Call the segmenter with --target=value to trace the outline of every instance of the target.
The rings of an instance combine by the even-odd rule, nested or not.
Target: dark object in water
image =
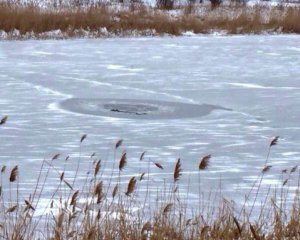
[[[114,112],[118,112],[132,114],[141,115],[145,115],[148,113],[143,113],[135,112],[125,111],[117,109],[111,109],[110,111]]]

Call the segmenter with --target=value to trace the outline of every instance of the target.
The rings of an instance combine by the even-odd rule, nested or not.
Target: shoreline
[[[207,36],[216,37],[223,37],[246,36],[270,36],[291,35],[300,36],[300,33],[289,33],[277,31],[263,31],[259,33],[242,33],[232,34],[222,31],[212,31],[208,33],[194,33],[189,31],[183,32],[179,35],[163,34],[158,34],[151,30],[138,32],[139,31],[128,32],[124,32],[117,34],[111,32],[107,32],[107,34],[102,34],[101,30],[97,31],[87,31],[83,29],[76,29],[74,34],[73,32],[71,37],[67,32],[63,32],[59,29],[47,32],[38,33],[28,32],[24,34],[20,34],[19,30],[15,29],[14,31],[6,32],[0,29],[0,41],[21,41],[38,40],[36,41],[45,40],[92,40],[103,39],[126,38],[153,38],[175,37],[173,38],[182,37],[209,37]]]

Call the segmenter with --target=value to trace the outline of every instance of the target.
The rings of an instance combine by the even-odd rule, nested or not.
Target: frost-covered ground
[[[178,156],[182,161],[183,174],[180,181],[182,193],[189,187],[189,198],[191,202],[196,201],[198,194],[198,166],[200,158],[206,154],[213,154],[208,170],[201,172],[201,190],[205,192],[220,191],[226,196],[236,201],[243,200],[244,195],[251,186],[263,167],[271,138],[276,135],[280,136],[279,145],[273,147],[270,157],[271,168],[262,183],[265,190],[270,186],[281,186],[282,182],[281,170],[299,164],[300,128],[299,124],[300,112],[300,54],[299,35],[280,35],[278,36],[216,36],[148,38],[137,38],[53,41],[16,41],[0,42],[0,102],[1,116],[9,115],[9,121],[0,130],[0,140],[1,164],[11,167],[19,164],[20,174],[20,187],[23,196],[27,196],[32,190],[43,158],[50,159],[55,153],[61,153],[61,158],[55,162],[55,166],[62,171],[65,163],[64,158],[68,155],[72,156],[67,163],[66,179],[73,176],[79,151],[79,141],[82,134],[88,135],[82,146],[82,163],[79,176],[84,179],[88,170],[89,156],[94,152],[103,160],[106,177],[110,176],[115,142],[119,139],[124,139],[124,143],[116,154],[117,160],[125,148],[128,156],[128,164],[123,171],[124,181],[128,181],[129,177],[148,170],[147,161],[159,162],[165,168],[162,170],[151,164],[150,188],[156,193],[157,188],[165,182],[172,182],[172,173]],[[217,109],[204,116],[189,118],[150,119],[126,118],[126,113],[119,118],[78,113],[61,107],[60,103],[72,97],[100,99],[106,98],[127,99],[136,99],[137,105],[152,100],[194,104],[210,104],[232,109],[232,111]],[[144,162],[139,161],[140,154],[147,150]],[[56,184],[47,184],[48,196]],[[59,177],[53,173],[51,177],[55,182]],[[296,184],[296,178],[290,182],[291,187]]]

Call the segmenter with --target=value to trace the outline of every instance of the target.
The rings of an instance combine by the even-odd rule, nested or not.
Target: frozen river
[[[79,154],[79,140],[83,133],[88,135],[81,148],[82,160],[80,177],[85,178],[90,155],[95,151],[105,164],[107,176],[111,174],[114,145],[118,139],[124,139],[123,144],[116,154],[117,160],[126,148],[128,163],[122,174],[126,183],[131,175],[139,175],[148,168],[148,164],[139,161],[140,154],[146,150],[144,161],[158,162],[164,167],[164,171],[151,164],[150,187],[155,191],[164,182],[172,182],[172,174],[177,158],[181,158],[183,173],[180,182],[182,190],[189,188],[191,202],[198,196],[198,162],[205,154],[213,154],[207,170],[201,172],[201,188],[203,192],[220,191],[226,196],[235,200],[242,199],[262,169],[268,150],[269,143],[273,136],[280,136],[279,144],[272,148],[269,163],[273,166],[262,183],[265,188],[282,185],[281,170],[300,164],[300,37],[296,35],[281,35],[277,36],[218,36],[105,39],[94,40],[38,41],[0,41],[0,114],[9,116],[8,123],[0,127],[0,163],[11,168],[18,164],[20,171],[20,187],[25,197],[34,184],[43,159],[49,159],[58,152],[62,156],[54,165],[61,171],[65,163],[64,158],[69,155],[66,177],[71,177]],[[297,183],[295,175],[290,187]]]

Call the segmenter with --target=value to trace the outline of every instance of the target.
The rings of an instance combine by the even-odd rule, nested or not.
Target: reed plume
[[[101,160],[98,160],[95,167],[94,176],[96,177],[101,167]]]
[[[18,207],[18,205],[15,205],[11,207],[6,210],[6,213],[11,213],[16,211]]]
[[[0,121],[0,125],[3,125],[7,122],[8,116],[4,116]]]
[[[136,181],[135,177],[132,177],[129,181],[127,188],[127,190],[125,194],[128,196],[129,196],[134,192],[136,185],[137,179]]]
[[[159,168],[163,170],[164,169],[162,165],[156,162],[153,163]]]
[[[267,165],[263,167],[262,172],[263,173],[265,173],[270,170],[272,166],[271,165]]]
[[[100,220],[101,218],[101,210],[99,209],[97,213],[97,217],[96,215],[97,220]]]
[[[34,211],[35,209],[32,205],[28,200],[25,200],[25,203],[28,208]]]
[[[114,188],[112,193],[112,197],[115,198],[118,192],[118,184],[116,184]]]
[[[140,176],[139,180],[141,181],[144,180],[144,175],[147,173],[143,172]]]
[[[182,173],[180,158],[178,158],[174,171],[173,175],[174,177],[174,182],[176,182],[180,179],[178,178],[182,175],[181,171]]]
[[[168,203],[168,205],[167,203],[163,209],[163,215],[165,215],[171,211],[173,204],[174,203]]]
[[[9,182],[13,182],[16,181],[18,174],[18,166],[15,166],[12,170],[10,176],[9,180],[11,181]]]
[[[279,136],[277,136],[273,138],[270,144],[270,148],[271,147],[278,144],[278,142]]]
[[[87,138],[87,134],[83,134],[81,137],[80,142],[81,143]]]
[[[119,163],[119,169],[121,172],[127,163],[127,157],[126,152],[124,152],[121,157]]]
[[[101,181],[97,183],[94,190],[94,195],[97,196],[97,204],[99,204],[102,200],[104,196],[103,191],[103,182]]]
[[[210,154],[205,156],[200,160],[199,166],[199,170],[203,170],[207,168],[209,164],[210,158],[211,160],[211,156]]]
[[[144,158],[144,154],[145,156],[146,151],[142,152],[142,154],[140,156],[140,160],[141,162]]]
[[[64,172],[62,172],[60,176],[60,181],[63,181],[64,179]]]
[[[52,160],[55,160],[59,158],[60,156],[59,152],[58,154],[55,154],[52,158]]]
[[[72,205],[75,206],[77,201],[78,193],[79,195],[79,190],[77,190],[77,192],[76,190],[72,196],[70,204],[72,207]]]
[[[117,141],[115,145],[115,149],[117,149],[122,145],[123,141],[122,139],[121,139]]]
[[[290,173],[292,173],[296,171],[298,166],[299,165],[295,165],[290,171]]]

